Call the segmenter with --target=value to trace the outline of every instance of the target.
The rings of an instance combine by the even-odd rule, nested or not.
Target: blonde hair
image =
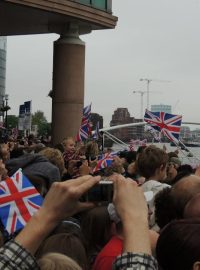
[[[64,161],[62,154],[58,149],[50,148],[51,147],[47,147],[45,148],[39,152],[39,154],[45,156],[53,165],[57,166],[60,172],[61,177],[62,176],[64,172],[65,168]]]
[[[69,137],[64,138],[62,142],[63,146],[66,147],[68,141],[71,140],[75,143],[75,139],[73,137],[69,136]]]
[[[38,264],[41,270],[82,270],[81,268],[74,260],[67,256],[62,254],[56,253],[47,253],[49,254],[45,254],[42,258],[38,260]]]

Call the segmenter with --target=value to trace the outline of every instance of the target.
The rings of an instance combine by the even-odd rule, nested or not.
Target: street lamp
[[[7,130],[8,124],[7,119],[8,121],[7,117],[8,119],[8,113],[7,113],[9,109],[8,106],[8,99],[9,95],[7,94],[5,94],[5,109],[6,113],[5,118],[5,127]]]

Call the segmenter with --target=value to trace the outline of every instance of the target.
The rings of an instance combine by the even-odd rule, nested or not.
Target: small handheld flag
[[[34,213],[39,209],[43,201],[43,199],[36,189],[22,173],[20,168],[12,177],[0,182],[0,218],[5,228],[9,234],[13,234],[14,232],[19,230],[23,228],[29,220]]]
[[[111,166],[112,163],[115,156],[117,156],[117,153],[115,152],[111,153],[107,153],[100,156],[96,166],[93,171],[94,172],[96,172],[107,167]]]

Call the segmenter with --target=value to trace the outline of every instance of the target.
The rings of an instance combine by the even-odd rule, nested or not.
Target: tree
[[[38,127],[38,135],[40,136],[50,134],[51,125],[48,122],[44,114],[45,113],[39,110],[33,114],[32,117],[32,125],[37,125]]]
[[[18,117],[14,115],[8,115],[7,117],[7,121],[8,127],[9,129],[16,128],[18,125]]]

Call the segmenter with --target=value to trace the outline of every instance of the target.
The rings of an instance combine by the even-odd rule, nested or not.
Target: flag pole
[[[114,141],[115,139],[116,143],[123,145],[124,147],[128,147],[128,145],[112,134],[107,131],[104,131],[104,132],[110,139]]]
[[[183,152],[180,146],[181,145],[177,145],[179,144],[175,141],[173,141],[173,142],[184,156],[190,161],[189,157],[184,153],[186,152]],[[184,144],[180,141],[179,139],[179,143]]]
[[[196,160],[200,161],[200,160],[197,156],[190,152],[190,151],[185,145],[182,141],[179,140],[179,142],[184,148],[185,149],[186,149],[189,154],[193,154],[192,155]],[[188,157],[188,156],[187,155],[187,157]]]

